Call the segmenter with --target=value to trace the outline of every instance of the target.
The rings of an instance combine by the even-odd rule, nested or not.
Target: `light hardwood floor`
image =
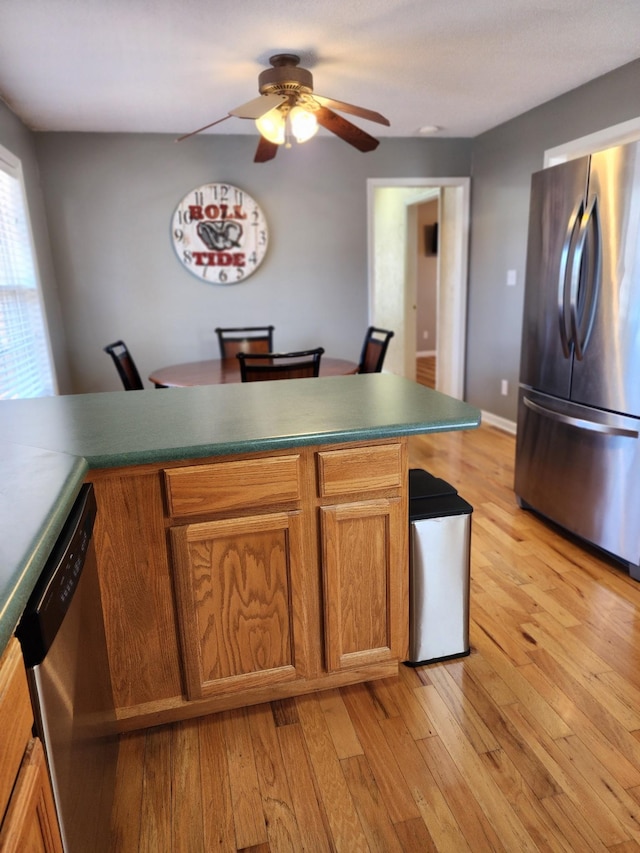
[[[479,430],[411,438],[411,462],[449,480],[472,505],[471,656],[415,669],[402,667],[398,677],[218,715],[123,736],[114,822],[114,851],[131,851],[273,851],[456,851],[611,851],[629,853],[640,848],[640,588],[620,567],[570,540],[528,512],[517,509],[512,490],[514,437],[483,425]]]
[[[416,381],[420,384],[435,389],[436,385],[436,356],[421,356],[416,358]]]

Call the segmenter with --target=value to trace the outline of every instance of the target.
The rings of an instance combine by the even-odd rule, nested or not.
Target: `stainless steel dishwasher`
[[[65,853],[99,853],[110,850],[110,821],[118,750],[113,697],[111,687],[94,544],[91,539],[96,512],[96,503],[92,485],[84,485],[77,499],[26,607],[16,633],[22,645],[35,715],[35,729],[44,744]]]

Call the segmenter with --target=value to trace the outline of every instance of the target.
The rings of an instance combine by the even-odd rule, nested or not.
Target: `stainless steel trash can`
[[[469,599],[471,520],[472,506],[458,495],[455,487],[421,469],[412,469],[409,474],[410,576],[410,635],[409,658],[405,663],[412,666],[468,655],[470,651],[469,638]]]

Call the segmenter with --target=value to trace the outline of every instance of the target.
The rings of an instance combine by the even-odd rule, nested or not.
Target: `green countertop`
[[[4,649],[89,468],[100,468],[268,450],[314,444],[367,440],[478,427],[481,412],[467,404],[388,373],[351,376],[170,389],[78,395],[0,402],[0,625],[0,651]]]

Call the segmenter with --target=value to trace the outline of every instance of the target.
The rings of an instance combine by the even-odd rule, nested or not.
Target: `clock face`
[[[172,218],[172,241],[179,260],[194,275],[207,282],[228,285],[242,282],[259,267],[265,255],[268,244],[268,232],[265,217],[257,202],[243,190],[226,183],[212,183],[198,187],[187,194],[178,205]]]

